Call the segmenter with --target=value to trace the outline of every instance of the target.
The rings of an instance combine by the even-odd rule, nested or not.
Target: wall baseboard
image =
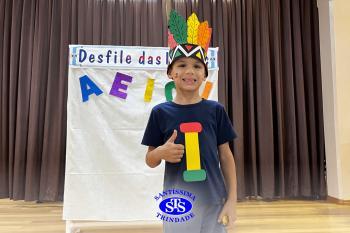
[[[334,197],[328,196],[327,197],[327,202],[333,203],[346,205],[350,205],[350,200],[342,200]]]

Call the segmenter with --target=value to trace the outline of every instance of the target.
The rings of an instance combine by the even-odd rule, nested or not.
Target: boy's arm
[[[148,147],[148,151],[145,158],[145,161],[148,166],[152,168],[156,167],[160,164],[162,159],[161,160],[161,155],[159,154],[159,150],[156,150],[156,147],[150,146]]]
[[[237,200],[237,189],[236,172],[235,163],[233,155],[229,146],[229,143],[225,143],[219,146],[219,153],[220,165],[225,179],[225,183],[227,187],[228,195],[227,199],[236,202]]]
[[[184,152],[184,146],[181,144],[176,144],[174,143],[177,136],[177,132],[175,129],[172,135],[168,140],[167,142],[162,145],[157,147],[149,146],[148,151],[146,155],[145,161],[148,166],[152,168],[156,167],[161,163],[161,159],[171,163],[176,163],[180,162],[183,156]]]
[[[222,222],[223,216],[228,216],[229,220],[228,226],[234,226],[232,225],[236,219],[236,210],[237,194],[237,190],[236,171],[234,158],[229,146],[228,142],[218,146],[219,150],[219,154],[220,164],[224,177],[228,195],[226,202],[219,216],[218,222]]]

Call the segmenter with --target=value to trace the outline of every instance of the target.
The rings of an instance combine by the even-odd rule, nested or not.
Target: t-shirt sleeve
[[[217,110],[217,145],[220,145],[225,143],[231,141],[237,137],[236,133],[233,128],[232,124],[223,106],[221,105],[220,104]]]
[[[163,135],[160,129],[159,124],[160,121],[159,121],[157,112],[153,109],[152,109],[146,128],[144,134],[141,144],[148,146],[152,146],[157,147],[163,144]]]

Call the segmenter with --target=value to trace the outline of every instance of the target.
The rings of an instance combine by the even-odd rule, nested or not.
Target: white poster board
[[[67,139],[65,184],[63,220],[119,221],[156,220],[155,216],[157,207],[153,197],[162,190],[164,163],[159,167],[152,169],[145,164],[146,147],[140,144],[147,121],[152,107],[166,100],[164,86],[171,81],[166,74],[168,48],[140,47],[100,46],[70,45],[69,80],[67,111]],[[217,56],[218,48],[210,48],[208,52],[209,75],[206,82],[212,82],[212,87],[209,93],[208,99],[217,100],[217,83],[218,73]],[[204,91],[204,82],[200,91]]]

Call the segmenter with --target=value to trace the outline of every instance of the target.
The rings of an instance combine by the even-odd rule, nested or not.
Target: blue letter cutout
[[[85,76],[80,77],[80,84],[82,96],[83,102],[84,102],[88,101],[89,97],[89,95],[94,94],[98,95],[97,96],[103,93],[103,91],[90,79],[87,75],[83,75]]]

